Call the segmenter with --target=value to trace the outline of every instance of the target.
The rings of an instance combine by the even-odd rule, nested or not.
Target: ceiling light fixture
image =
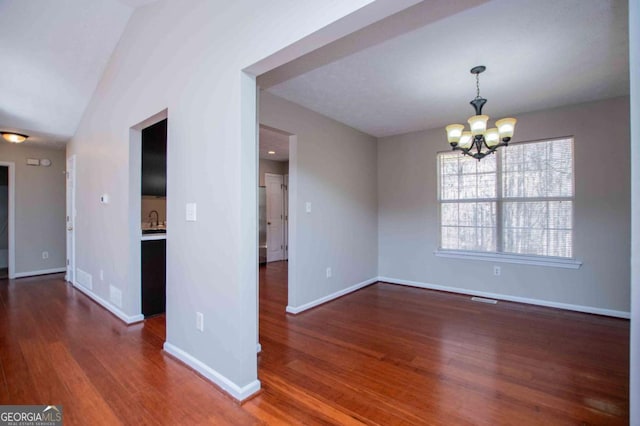
[[[494,128],[487,129],[487,123],[490,117],[482,114],[482,109],[487,99],[480,97],[479,78],[479,74],[486,70],[485,66],[479,65],[469,71],[476,76],[476,81],[477,95],[470,103],[474,108],[476,114],[468,119],[470,131],[464,131],[464,125],[458,124],[453,124],[446,126],[447,138],[453,150],[460,150],[464,154],[479,160],[490,154],[495,152],[498,147],[507,146],[513,135],[516,122],[516,118],[504,118],[496,121]]]
[[[9,132],[0,132],[0,133],[5,140],[12,143],[21,143],[27,139],[29,137],[26,135],[17,133]]]
[[[269,155],[275,155],[275,151],[271,150],[267,152]]]

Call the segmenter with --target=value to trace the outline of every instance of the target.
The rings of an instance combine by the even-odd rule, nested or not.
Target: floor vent
[[[471,297],[471,300],[475,302],[478,302],[490,304],[497,304],[498,302],[498,301],[494,299],[490,299],[481,297]]]

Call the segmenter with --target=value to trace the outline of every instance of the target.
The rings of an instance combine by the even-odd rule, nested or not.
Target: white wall
[[[631,181],[632,199],[632,228],[631,239],[632,243],[631,262],[631,281],[632,293],[631,308],[632,312],[631,323],[631,339],[630,346],[631,350],[630,369],[630,424],[635,426],[640,425],[640,3],[636,0],[629,0],[630,81],[631,153],[631,169],[632,177]]]
[[[373,278],[377,277],[377,147],[375,138],[309,110],[263,91],[260,97],[260,123],[295,135],[297,140],[296,146],[290,157],[290,183],[289,190],[296,202],[290,205],[290,214],[297,218],[295,229],[290,235],[290,256],[295,266],[289,277],[289,306],[294,309]],[[311,202],[312,208],[311,214],[305,212],[305,202]],[[332,267],[332,278],[326,279],[326,267]]]
[[[577,270],[502,263],[502,276],[493,276],[493,262],[444,258],[433,256],[439,244],[436,154],[449,149],[443,128],[380,139],[378,147],[379,175],[379,274],[383,277],[451,287],[462,290],[479,291],[559,303],[591,307],[628,313],[630,296],[629,281],[630,221],[629,110],[628,97],[520,115],[516,135],[516,142],[575,135],[574,256],[585,263]]]
[[[20,145],[0,142],[0,161],[15,162],[15,269],[14,274],[23,275],[66,268],[65,204],[65,152],[61,150],[29,146],[28,143]],[[48,167],[26,165],[26,158],[51,160],[52,164]],[[42,259],[42,251],[47,251],[49,255],[48,259]]]
[[[167,220],[167,341],[165,347],[240,399],[257,390],[256,341],[257,222],[255,81],[240,71],[250,66],[257,72],[264,72],[361,27],[411,5],[415,0],[376,1],[369,9],[370,0],[311,0],[307,1],[273,0],[267,5],[253,1],[215,2],[207,0],[162,1],[138,9],[132,16],[76,132],[67,149],[67,155],[77,154],[77,267],[95,277],[104,269],[105,281],[93,279],[95,295],[108,300],[110,284],[123,291],[122,312],[133,317],[140,313],[139,260],[135,255],[134,231],[140,219],[140,206],[130,207],[130,189],[129,160],[130,127],[161,111],[168,109]],[[198,222],[185,222],[185,203],[197,203]],[[317,35],[308,35],[357,10],[343,25],[332,25]],[[204,314],[204,332],[195,329],[196,311]],[[111,194],[110,204],[99,204],[99,197],[103,193]]]

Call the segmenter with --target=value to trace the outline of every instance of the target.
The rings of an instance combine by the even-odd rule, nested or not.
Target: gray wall
[[[273,0],[257,11],[255,1],[243,0],[223,3],[205,0],[165,1],[151,3],[134,11],[70,143],[66,154],[77,158],[76,267],[93,277],[93,297],[110,301],[110,285],[122,290],[122,314],[135,319],[140,313],[139,234],[141,207],[134,200],[139,200],[139,175],[136,182],[136,159],[130,146],[138,137],[132,127],[167,109],[169,117],[167,161],[167,266],[166,349],[241,400],[258,389],[256,351],[257,207],[256,108],[256,79],[242,71],[250,67],[256,75],[278,66],[341,36],[327,33],[318,39],[305,37],[354,12],[347,30],[351,31],[412,4],[408,1],[376,1],[373,11],[366,7],[373,0],[304,1]],[[197,222],[186,221],[185,208],[189,202],[197,205]],[[195,328],[196,312],[204,314],[204,331]],[[109,204],[100,204],[100,194],[110,194]],[[287,46],[300,41],[295,50]],[[102,269],[105,281],[98,278]]]
[[[631,331],[630,390],[630,425],[640,425],[640,3],[636,0],[629,0],[630,80],[631,139],[632,201],[632,245],[631,268],[632,306]]]
[[[290,277],[289,306],[296,307],[306,304],[377,276],[377,155],[376,139],[340,123],[263,91],[260,98],[260,123],[296,135],[297,144],[290,154],[290,193],[297,202],[290,204],[290,216],[297,215],[297,225],[290,235],[290,259],[295,258],[295,269]],[[332,267],[333,278],[326,279],[326,267]],[[308,214],[305,210],[305,202],[312,202],[312,212]]]
[[[439,242],[436,154],[449,148],[442,128],[380,139],[378,144],[379,226],[379,274],[383,277],[526,298],[627,312],[629,308],[630,198],[629,131],[629,98],[617,99],[519,115],[515,142],[575,135],[574,256],[584,262],[580,269],[575,270],[502,263],[502,276],[493,276],[493,262],[451,259],[433,256]]]
[[[283,175],[288,174],[289,168],[289,161],[276,161],[272,160],[260,159],[259,162],[259,186],[265,186],[264,177],[264,173],[269,173]]]
[[[65,221],[66,211],[65,154],[64,150],[58,150],[29,146],[28,143],[20,145],[0,142],[0,161],[15,162],[15,203],[15,273],[26,273],[66,267],[66,246]],[[42,159],[47,158],[53,163],[48,167],[26,165],[26,158]],[[42,251],[49,251],[49,259],[42,259]]]

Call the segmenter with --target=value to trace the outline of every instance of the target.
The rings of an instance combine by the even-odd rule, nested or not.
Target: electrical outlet
[[[500,276],[501,274],[501,267],[499,266],[494,266],[494,276]]]
[[[99,276],[101,281],[104,281],[104,271],[101,269],[99,272]]]
[[[332,276],[332,269],[331,267],[327,267],[326,270],[326,278],[331,278]]]
[[[47,259],[49,258],[49,254],[48,251],[43,251],[42,254],[42,259]]]
[[[204,325],[203,321],[203,314],[200,312],[196,312],[196,329],[202,332],[203,332]]]

